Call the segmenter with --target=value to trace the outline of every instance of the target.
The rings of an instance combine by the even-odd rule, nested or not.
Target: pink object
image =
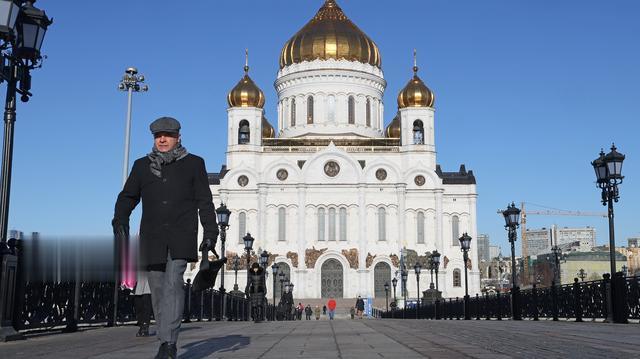
[[[122,245],[120,258],[121,260],[121,287],[129,289],[133,289],[135,287],[137,279],[136,266],[137,252],[137,248],[138,244],[136,240],[132,241],[128,241]]]

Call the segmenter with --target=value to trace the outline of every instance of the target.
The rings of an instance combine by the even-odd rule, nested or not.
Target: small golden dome
[[[401,126],[400,115],[398,112],[396,115],[389,125],[386,127],[385,132],[385,136],[388,138],[400,138],[401,136]]]
[[[233,89],[229,92],[227,99],[230,107],[252,107],[263,108],[265,101],[264,93],[262,91],[253,81],[248,74],[249,68],[246,64],[244,68],[245,73],[243,77]]]
[[[274,127],[270,124],[266,117],[263,114],[261,122],[262,128],[262,138],[275,138],[275,131]]]
[[[324,4],[313,18],[286,43],[282,49],[280,59],[280,68],[296,63],[318,59],[324,60],[331,59],[343,59],[365,63],[381,68],[381,59],[378,47],[370,38],[348,19],[342,10],[334,0],[326,0]]]
[[[398,104],[398,108],[415,107],[434,107],[435,95],[424,83],[417,75],[418,66],[413,66],[414,76],[400,92],[397,99]]]

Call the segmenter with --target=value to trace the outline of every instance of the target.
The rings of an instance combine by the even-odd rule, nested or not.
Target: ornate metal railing
[[[541,288],[536,287],[516,292],[517,298],[515,309],[520,318],[535,320],[540,318],[574,320],[576,321],[606,319],[619,323],[624,323],[631,319],[640,319],[640,276],[624,277],[618,273],[611,282],[607,273],[603,280],[580,282],[575,278],[574,283]],[[463,298],[449,298],[438,300],[432,303],[422,303],[419,309],[415,307],[382,312],[381,318],[430,319],[464,319],[465,307]],[[494,319],[513,318],[514,311],[513,295],[509,293],[498,293],[491,295],[476,296],[469,299],[468,310],[472,319]]]

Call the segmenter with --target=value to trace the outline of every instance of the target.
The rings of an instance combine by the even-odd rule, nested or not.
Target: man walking
[[[114,218],[112,222],[115,233],[129,233],[129,215],[142,199],[142,214],[140,234],[141,267],[147,270],[148,280],[151,291],[153,308],[158,329],[157,337],[162,343],[155,358],[177,358],[177,342],[184,306],[183,276],[188,262],[197,262],[197,252],[198,214],[203,228],[203,239],[201,250],[211,250],[217,256],[214,249],[218,232],[214,207],[203,158],[188,153],[181,143],[179,121],[170,117],[162,117],[151,123],[150,128],[154,138],[154,145],[151,153],[135,161],[130,174],[116,202]]]
[[[364,310],[365,308],[364,300],[360,297],[362,296],[358,296],[356,301],[356,305],[357,315],[359,319],[362,319]]]

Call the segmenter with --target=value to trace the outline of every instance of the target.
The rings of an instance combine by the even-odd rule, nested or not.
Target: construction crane
[[[609,213],[605,212],[574,211],[558,209],[552,209],[536,211],[525,211],[525,205],[528,202],[521,202],[521,222],[520,226],[521,232],[522,256],[524,271],[522,278],[526,278],[527,281],[529,277],[528,241],[527,240],[526,233],[527,215],[563,216],[581,216],[602,217],[607,218]],[[502,214],[502,211],[499,209],[497,213]]]

